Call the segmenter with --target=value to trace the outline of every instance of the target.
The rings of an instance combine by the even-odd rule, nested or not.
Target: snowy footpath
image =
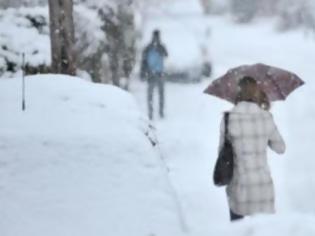
[[[315,163],[312,146],[315,135],[314,130],[315,104],[312,97],[315,92],[315,83],[312,77],[315,73],[315,69],[312,58],[315,54],[315,44],[312,38],[305,38],[301,32],[277,33],[271,26],[274,22],[256,22],[251,25],[240,26],[219,18],[210,18],[209,21],[212,26],[211,51],[215,73],[214,77],[221,75],[229,68],[243,64],[251,64],[260,62],[284,68],[295,72],[306,81],[306,85],[295,92],[284,102],[273,104],[272,111],[279,128],[286,141],[287,147],[286,153],[282,157],[270,152],[269,161],[276,188],[276,202],[277,214],[272,216],[259,216],[250,218],[239,224],[231,225],[228,219],[229,215],[224,188],[213,187],[212,178],[212,173],[218,150],[219,123],[223,111],[232,107],[226,102],[201,93],[211,81],[205,81],[200,84],[166,84],[166,119],[162,120],[158,118],[154,120],[163,156],[170,170],[169,174],[173,185],[177,191],[189,231],[193,235],[264,235],[315,235],[315,205],[313,199],[315,192]],[[146,85],[139,82],[132,88],[143,111],[146,112]]]

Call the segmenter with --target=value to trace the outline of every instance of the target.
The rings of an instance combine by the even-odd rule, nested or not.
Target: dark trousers
[[[153,74],[155,75],[150,75],[148,79],[148,90],[147,94],[148,110],[148,114],[150,119],[152,120],[153,118],[153,107],[154,101],[153,96],[154,98],[154,91],[156,86],[158,88],[159,100],[159,114],[162,119],[164,116],[164,80],[160,74]]]
[[[234,212],[233,213],[231,209],[230,211],[230,220],[232,221],[236,221],[244,218],[244,216],[236,214]]]

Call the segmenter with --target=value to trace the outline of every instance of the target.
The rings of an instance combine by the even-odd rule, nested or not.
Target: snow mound
[[[26,236],[41,235],[51,236],[84,235],[146,236],[153,235],[181,235],[177,206],[166,178],[167,174],[152,143],[148,137],[150,132],[147,121],[142,117],[132,96],[117,88],[107,85],[94,84],[74,77],[55,75],[26,77],[26,111],[21,112],[20,95],[21,79],[2,79],[0,89],[0,110],[1,116],[0,132],[0,234],[8,236],[22,235]]]

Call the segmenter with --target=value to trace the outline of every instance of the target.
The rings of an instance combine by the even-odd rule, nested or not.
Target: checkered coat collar
[[[257,114],[261,113],[262,109],[255,103],[254,102],[250,102],[242,101],[244,102],[239,102],[232,110],[233,113],[244,113],[249,114],[247,113],[253,114]]]

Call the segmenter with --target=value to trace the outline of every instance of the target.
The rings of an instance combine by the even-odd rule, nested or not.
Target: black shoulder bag
[[[224,115],[225,129],[224,138],[224,142],[215,165],[213,177],[214,184],[217,186],[223,186],[228,185],[231,181],[233,175],[234,159],[234,155],[235,155],[231,141],[228,134],[229,124],[229,113],[225,113]]]

